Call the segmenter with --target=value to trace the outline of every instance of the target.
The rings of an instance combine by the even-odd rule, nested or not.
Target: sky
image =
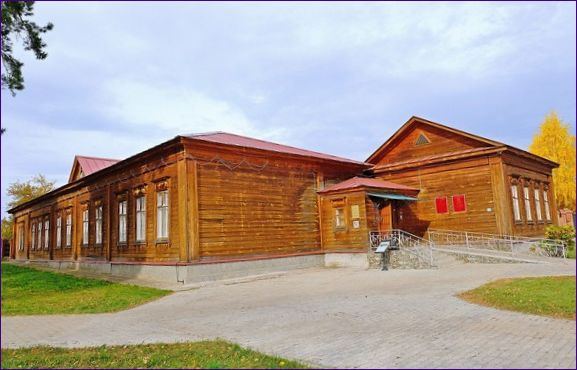
[[[6,189],[13,181],[25,181],[40,173],[62,185],[66,184],[75,154],[123,159],[181,134],[214,131],[226,131],[363,161],[413,115],[526,149],[546,114],[553,109],[575,131],[576,107],[576,2],[470,3],[319,2],[225,3],[179,2],[36,2],[34,20],[41,25],[51,21],[55,28],[44,36],[48,58],[40,61],[18,48],[16,54],[24,63],[25,90],[12,97],[6,89],[1,91],[1,121],[7,132],[1,137],[1,213],[6,211]]]

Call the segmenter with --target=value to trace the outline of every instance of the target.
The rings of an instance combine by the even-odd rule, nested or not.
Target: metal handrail
[[[417,256],[421,260],[427,263],[431,268],[433,265],[433,253],[432,249],[433,243],[429,240],[420,237],[400,229],[393,229],[386,231],[373,231],[369,232],[370,247],[373,252],[383,240],[391,240],[392,247],[396,247]],[[423,249],[427,250],[426,255],[418,250]]]
[[[501,235],[464,231],[429,229],[427,232],[428,239],[436,245],[466,246],[468,248],[474,247],[484,249],[495,250],[512,254],[536,254],[548,257],[561,257],[566,258],[566,245],[561,241],[544,238],[532,237],[525,237],[506,235]]]
[[[507,240],[521,240],[519,241],[528,240],[526,241],[540,240],[558,244],[563,243],[561,240],[548,238],[536,237],[523,236],[500,234],[495,234],[478,232],[466,231],[460,231],[441,229],[429,229],[426,233],[433,232],[439,232],[446,233],[461,234],[465,233],[472,236],[484,236],[488,238],[502,239]]]

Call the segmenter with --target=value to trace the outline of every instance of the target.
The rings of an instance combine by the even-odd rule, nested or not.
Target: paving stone
[[[215,284],[181,292],[136,308],[114,314],[1,317],[2,348],[44,345],[71,347],[180,341],[221,338],[268,353],[304,361],[318,366],[378,368],[389,367],[420,368],[537,368],[550,367],[575,368],[575,322],[494,309],[466,303],[454,295],[500,277],[555,275],[575,275],[575,261],[556,264],[461,264],[433,270],[401,270],[383,271],[340,268],[293,271],[265,280],[246,280],[233,285]]]

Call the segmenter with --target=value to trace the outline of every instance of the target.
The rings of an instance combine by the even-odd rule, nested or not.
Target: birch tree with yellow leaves
[[[575,135],[571,135],[569,125],[563,122],[553,110],[546,116],[532,142],[529,148],[530,152],[553,161],[559,163],[559,168],[553,170],[553,178],[556,200],[559,208],[568,208],[575,211],[576,181],[576,139]]]

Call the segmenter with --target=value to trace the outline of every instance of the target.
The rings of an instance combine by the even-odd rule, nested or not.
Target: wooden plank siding
[[[444,164],[422,169],[418,168],[400,173],[378,174],[377,177],[403,185],[419,188],[418,201],[398,203],[398,221],[396,227],[420,236],[424,235],[428,228],[454,230],[482,232],[495,232],[496,228],[495,203],[493,199],[493,187],[490,169],[487,158],[481,160],[477,159],[465,162],[461,161],[458,165],[452,164]],[[455,212],[452,207],[451,200],[452,195],[464,195],[466,202],[466,210],[462,212]],[[435,199],[439,197],[447,197],[449,212],[441,215],[436,212]]]
[[[322,222],[323,250],[329,252],[358,251],[367,250],[368,246],[368,235],[369,229],[367,223],[366,197],[364,191],[354,191],[338,194],[325,195],[321,197],[321,205],[322,209],[321,218]],[[344,226],[339,228],[335,225],[335,208],[341,208],[344,212]],[[358,206],[360,218],[358,219],[359,227],[353,228],[352,206]]]
[[[198,259],[205,260],[265,255],[277,255],[321,251],[321,242],[317,196],[321,177],[324,184],[338,181],[336,174],[344,177],[356,174],[362,166],[357,165],[341,167],[302,158],[298,159],[276,154],[247,149],[219,148],[203,143],[192,143],[186,146],[188,155],[197,163],[195,171],[197,199]]]

